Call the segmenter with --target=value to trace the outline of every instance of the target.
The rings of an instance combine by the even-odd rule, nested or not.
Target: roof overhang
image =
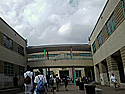
[[[44,47],[45,49],[45,50],[49,52],[50,51],[70,51],[71,46],[72,48],[72,50],[75,51],[91,51],[90,45],[86,44],[60,44],[56,45],[49,45],[35,46],[31,46],[27,47],[27,54],[37,53],[40,52],[44,52]]]

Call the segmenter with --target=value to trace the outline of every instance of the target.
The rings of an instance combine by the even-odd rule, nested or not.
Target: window
[[[19,75],[23,75],[24,73],[24,67],[20,66],[19,67]]]
[[[4,35],[4,46],[9,49],[13,50],[13,41],[8,37]]]
[[[22,55],[23,57],[24,55],[24,48],[18,44],[18,53]]]
[[[122,0],[122,4],[124,17],[125,17],[125,0]]]
[[[116,26],[114,16],[114,14],[112,14],[110,18],[106,24],[106,28],[107,36],[108,36],[115,30]]]
[[[76,70],[76,77],[81,77],[81,70]]]
[[[10,63],[6,62],[4,62],[4,74],[11,75],[15,74],[14,73],[14,65]]]
[[[101,31],[97,38],[98,42],[98,46],[100,47],[100,46],[103,42],[102,33]]]
[[[96,51],[95,41],[92,45],[93,51],[94,54]]]

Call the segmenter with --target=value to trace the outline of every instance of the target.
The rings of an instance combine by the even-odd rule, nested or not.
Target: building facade
[[[43,68],[44,70],[44,74],[46,75],[50,75],[50,72],[54,72],[55,76],[56,74],[62,78],[66,77],[67,76],[73,79],[78,78],[84,77],[87,76],[91,77],[92,81],[94,79],[93,76],[94,75],[92,71],[93,69],[94,71],[93,64],[91,54],[90,45],[86,44],[64,44],[60,45],[54,45],[36,46],[29,46],[27,49],[28,59],[27,64],[31,66],[34,69]],[[86,68],[88,68],[90,72],[89,75],[86,75]]]
[[[0,88],[5,88],[14,86],[13,85],[13,77],[16,73],[18,75],[18,79],[20,77],[21,79],[19,81],[19,85],[23,84],[23,77],[24,69],[26,65],[26,44],[27,44],[25,39],[24,39],[13,29],[1,18],[0,19]]]
[[[122,83],[125,83],[125,0],[108,0],[97,22],[91,34],[89,39],[91,47],[93,59],[95,75],[95,80],[103,85],[107,85],[111,83],[109,83],[111,74],[114,73],[118,81]]]

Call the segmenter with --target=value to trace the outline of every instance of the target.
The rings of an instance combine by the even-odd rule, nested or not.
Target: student
[[[39,74],[35,77],[34,81],[36,89],[35,88],[34,94],[44,94],[45,92],[45,88],[47,84],[46,76],[43,75],[43,71],[44,70],[40,69],[38,71]],[[41,82],[43,87],[40,89],[39,86]]]
[[[114,88],[116,88],[116,84],[117,84],[119,88],[121,86],[115,82],[117,81],[117,80],[113,73],[112,74],[110,78],[110,79],[114,86]]]
[[[27,70],[24,74],[24,82],[25,90],[25,94],[28,94],[26,93],[31,94],[32,94],[31,90],[33,89],[33,79],[32,81],[33,77],[33,72],[31,72],[30,67],[31,66],[27,65]],[[28,79],[28,80],[27,81],[27,79]]]
[[[65,83],[65,90],[68,91],[67,87],[68,85],[68,81],[66,76],[64,81]]]
[[[17,76],[17,74],[15,74],[15,76],[13,78],[13,83],[14,87],[18,87],[18,80],[19,80]]]
[[[56,88],[57,86],[57,90],[59,93],[59,88],[60,78],[57,73],[56,76],[56,86],[57,84]]]
[[[57,93],[56,92],[56,85],[57,87],[56,82],[56,75],[53,75],[53,88],[52,86],[53,94]]]

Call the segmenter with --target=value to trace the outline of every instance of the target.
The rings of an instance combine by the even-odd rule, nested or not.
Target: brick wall
[[[109,55],[106,59],[108,67],[109,72],[110,71],[114,70],[118,70],[118,66],[116,61],[110,56]]]
[[[122,2],[120,1],[114,10],[114,14],[115,18],[116,28],[123,22],[125,18],[123,12]]]
[[[99,66],[100,73],[107,73],[106,68],[106,66],[101,62],[100,61]]]
[[[107,39],[106,26],[103,26],[102,31],[102,35],[103,41],[104,43]]]
[[[121,48],[120,51],[121,55],[124,68],[125,68],[125,46]]]

